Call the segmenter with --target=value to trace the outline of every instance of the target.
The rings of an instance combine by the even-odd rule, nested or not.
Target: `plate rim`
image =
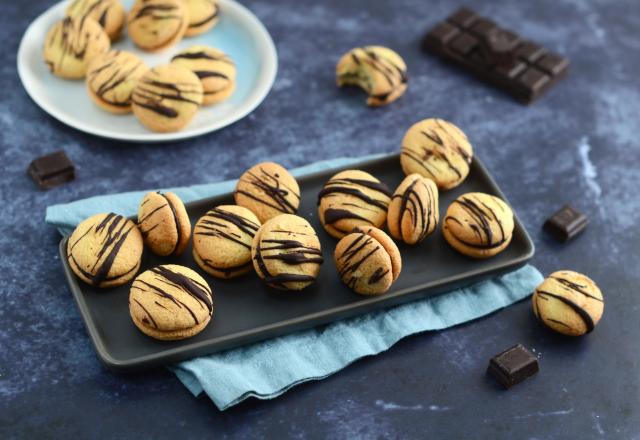
[[[27,47],[31,42],[27,38],[48,15],[54,13],[65,6],[67,0],[61,0],[45,10],[29,23],[21,38],[16,58],[18,76],[24,89],[36,105],[46,113],[63,124],[85,133],[107,139],[139,143],[169,142],[197,137],[222,129],[244,118],[258,107],[264,100],[273,87],[278,71],[278,56],[276,47],[270,34],[267,29],[257,16],[246,7],[235,0],[219,0],[222,7],[234,8],[244,16],[251,26],[261,37],[258,41],[264,55],[265,63],[257,82],[257,86],[251,90],[246,100],[237,107],[237,111],[230,116],[226,116],[207,126],[168,133],[160,133],[152,132],[136,134],[122,134],[102,128],[97,128],[87,125],[80,119],[70,118],[35,92],[33,83],[35,79],[29,77],[27,59],[29,55]]]

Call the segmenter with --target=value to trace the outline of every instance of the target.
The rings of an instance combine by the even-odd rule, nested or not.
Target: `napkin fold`
[[[434,297],[420,300],[320,327],[185,361],[169,368],[195,396],[206,393],[221,411],[250,397],[270,399],[278,396],[300,383],[325,378],[363,357],[377,354],[389,348],[404,337],[426,331],[439,330],[479,318],[527,297],[544,278],[533,266],[528,265],[499,277]],[[85,218],[96,213],[112,211],[125,215],[134,215],[145,190],[90,198],[47,208],[46,222],[58,228],[61,233],[66,234]],[[233,191],[235,180],[187,187],[163,189],[175,192],[186,202]],[[382,156],[381,154],[357,158],[342,158],[318,162],[291,171],[296,176],[343,166]]]

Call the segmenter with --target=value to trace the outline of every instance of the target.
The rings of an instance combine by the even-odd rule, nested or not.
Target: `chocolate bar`
[[[539,370],[538,358],[521,344],[518,344],[493,357],[490,361],[487,372],[506,388],[510,387],[521,382],[537,373]]]
[[[569,65],[568,59],[552,52],[533,42],[525,40],[515,33],[500,27],[489,19],[480,16],[470,9],[462,8],[435,26],[428,32],[423,41],[423,49],[458,65],[489,83],[510,94],[521,102],[531,103],[547,91],[566,75]]]
[[[585,229],[589,222],[587,217],[569,205],[565,205],[544,222],[543,229],[557,239],[561,241],[567,241],[573,238]]]
[[[62,149],[56,152],[34,159],[28,167],[28,173],[41,189],[46,190],[75,179],[75,169],[73,164]]]

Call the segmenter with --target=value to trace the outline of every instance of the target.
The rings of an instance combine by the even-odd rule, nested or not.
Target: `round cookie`
[[[448,243],[455,249],[461,253],[474,258],[487,258],[498,254],[508,246],[511,240],[514,226],[514,219],[512,211],[504,201],[497,197],[488,194],[475,192],[461,195],[448,207],[443,223],[443,234]]]
[[[62,78],[71,79],[84,79],[89,63],[98,55],[108,51],[110,47],[110,41],[107,35],[96,21],[88,17],[78,18],[66,17],[50,28],[45,39],[43,53],[45,62],[53,74]]]
[[[176,54],[172,59],[172,63],[185,67],[194,72],[200,79],[202,83],[204,92],[203,99],[203,104],[206,105],[217,103],[227,99],[235,90],[236,67],[232,60],[222,51],[204,46],[193,46]]]
[[[243,174],[238,181],[234,194],[235,203],[250,209],[259,219],[263,223],[270,219],[283,213],[292,214],[296,213],[300,203],[300,191],[297,181],[283,166],[273,162],[263,162],[252,167]]]
[[[387,211],[391,198],[391,194],[388,187],[367,172],[356,170],[345,170],[331,177],[320,192],[318,198],[318,212],[320,220],[325,230],[335,238],[340,238],[349,233],[357,226],[373,226],[379,228],[384,225],[387,215]]]
[[[390,234],[396,239],[401,240],[408,244],[415,244],[421,242],[436,229],[439,218],[438,191],[437,187],[433,181],[415,173],[406,177],[397,188],[392,197],[387,214],[387,223]]]
[[[604,303],[602,293],[596,284],[587,276],[571,271],[557,271],[548,276],[536,289],[532,297],[532,305],[535,316],[547,327],[562,334],[570,336],[580,336],[592,331],[601,319],[604,309]]]
[[[171,192],[164,193],[156,192],[149,192],[144,197],[138,209],[138,226],[143,236],[145,245],[158,256],[179,255],[183,253],[189,242],[191,231],[191,223],[183,203],[177,195]]]
[[[189,22],[187,10],[183,0],[136,0],[127,17],[129,36],[138,47],[146,51],[153,52],[160,51],[169,47],[181,40],[185,33]]]
[[[140,122],[151,130],[159,132],[169,132],[183,129],[193,118],[202,102],[203,94],[201,82],[194,73],[185,68],[171,64],[152,68],[143,75],[138,81],[132,95],[132,108],[133,112]]]
[[[138,79],[148,70],[142,60],[133,53],[117,50],[112,50],[94,58],[88,67],[86,81],[89,96],[98,106],[112,113],[122,114],[131,112],[131,98]]]
[[[188,26],[186,30],[185,36],[189,37],[201,34],[207,31],[216,25],[219,19],[219,6],[217,0],[183,0],[187,10],[187,14],[189,18]]]
[[[89,17],[95,20],[104,30],[112,41],[118,40],[125,21],[125,11],[123,6],[119,0],[73,0],[68,7],[66,11],[66,15],[72,17]]]
[[[66,252],[69,265],[78,278],[91,285],[102,288],[118,286],[129,282],[139,270],[143,248],[143,239],[136,225],[130,220],[114,213],[93,215],[80,223],[68,239]]]
[[[385,293],[399,276],[401,268],[401,258],[399,250],[391,238],[386,235],[382,230],[371,227],[359,227],[339,241],[334,252],[334,259],[340,278],[349,288],[362,295],[379,295]]]
[[[161,265],[140,274],[134,281],[130,289],[129,302],[129,312],[134,324],[145,334],[159,340],[177,340],[191,337],[202,331],[209,324],[213,311],[213,295],[211,289],[203,278],[196,272],[186,267],[177,265]]]
[[[313,283],[318,275],[323,258],[319,240],[312,226],[304,218],[289,214],[282,214],[264,223],[255,236],[252,245],[251,251],[254,269],[260,278],[268,285],[275,288],[285,290],[301,290]]]
[[[417,173],[434,181],[440,189],[451,189],[463,182],[469,172],[473,154],[472,147],[464,133],[455,125],[441,119],[425,119],[411,126],[403,138],[400,160],[403,171],[407,174]]]
[[[242,275],[250,271],[252,266],[251,247],[254,237],[260,226],[260,221],[249,209],[235,205],[222,205],[212,209],[199,219],[194,228],[193,257],[197,264],[205,271],[215,277],[228,279]]]
[[[405,91],[407,87],[406,65],[403,59],[394,51],[388,48],[380,46],[366,46],[352,49],[341,57],[336,68],[336,80],[338,86],[351,85],[358,86],[368,93],[367,105],[372,106],[380,106],[385,105],[399,98]]]

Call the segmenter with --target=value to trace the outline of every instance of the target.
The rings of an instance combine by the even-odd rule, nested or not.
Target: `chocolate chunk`
[[[506,388],[510,387],[521,382],[537,373],[539,370],[538,358],[521,344],[518,344],[493,357],[490,361],[487,372]]]
[[[523,39],[515,33],[497,25],[490,19],[480,16],[470,9],[464,8],[457,11],[445,20],[437,24],[427,33],[422,44],[425,50],[459,66],[525,103],[530,103],[542,95],[566,75],[570,61],[559,55],[550,53],[540,45]]]
[[[543,229],[560,241],[567,241],[577,235],[585,229],[589,222],[587,217],[569,205],[565,205],[544,222]]]
[[[75,169],[73,164],[62,149],[56,152],[34,159],[29,166],[27,172],[41,189],[46,190],[75,179]]]

